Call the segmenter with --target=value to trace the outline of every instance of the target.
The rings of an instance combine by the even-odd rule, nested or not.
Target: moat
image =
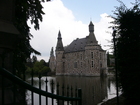
[[[64,85],[66,88],[69,84],[69,86],[75,88],[75,87],[83,89],[82,90],[82,104],[85,105],[101,105],[98,103],[100,103],[105,100],[107,100],[116,96],[115,81],[114,77],[103,77],[105,78],[97,77],[86,77],[70,76],[49,76],[47,77],[48,81],[47,86],[48,84],[48,89],[49,93],[51,91],[51,87],[50,83],[52,80],[53,78],[54,82],[54,94],[56,91],[56,83],[59,82],[59,84],[61,87],[64,83]],[[46,82],[45,84],[46,77],[42,77],[41,80],[41,84],[42,90],[45,90]],[[39,102],[38,101],[39,96],[38,95],[34,93],[34,101],[35,105],[38,105]],[[39,84],[38,77],[34,77],[34,85],[35,87],[39,87]],[[27,93],[27,98],[28,105],[31,105],[30,94],[31,94],[28,90]],[[45,97],[42,96],[42,105],[45,105]],[[50,98],[49,101],[51,101]],[[55,105],[55,103],[53,104]]]

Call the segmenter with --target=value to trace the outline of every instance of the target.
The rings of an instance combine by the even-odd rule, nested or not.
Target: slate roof
[[[58,38],[56,49],[56,51],[64,51],[64,49],[62,41],[61,34],[59,30],[58,36],[57,40]]]
[[[80,39],[78,38],[72,42],[71,43],[70,45],[64,47],[65,54],[66,53],[68,53],[80,51],[84,51],[85,49],[86,43],[87,45],[87,40],[89,36],[85,37],[87,38],[82,38]],[[95,45],[98,46],[99,46],[99,50],[102,51],[104,51],[101,47],[100,45]]]
[[[83,51],[85,50],[86,42],[86,38],[82,38],[80,39],[78,38],[75,40],[69,45],[65,47],[65,51],[66,53],[70,52]]]

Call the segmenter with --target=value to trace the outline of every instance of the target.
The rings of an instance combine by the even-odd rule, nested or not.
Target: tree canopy
[[[31,74],[33,69],[33,73],[36,75],[47,75],[47,73],[51,72],[50,68],[49,68],[47,63],[42,59],[43,60],[38,61],[38,60],[30,62],[27,62],[26,67],[27,65],[26,73]]]
[[[127,8],[120,0],[120,4],[122,4],[118,7],[116,7],[116,9],[114,12],[115,17],[114,15],[113,17],[114,21],[112,23],[114,24],[115,28],[117,33],[115,34],[117,35],[116,38],[117,45],[116,46],[117,51],[116,51],[119,74],[120,84],[122,88],[122,91],[127,100],[135,102],[137,102],[139,101],[140,93],[140,7],[140,2],[136,0],[135,3],[132,3],[132,7],[131,8]]]
[[[40,56],[40,52],[36,51],[30,44],[30,41],[33,36],[30,32],[30,28],[31,29],[29,25],[28,24],[29,19],[32,25],[33,23],[35,30],[39,30],[39,22],[41,22],[43,20],[42,15],[44,15],[43,8],[41,3],[46,2],[43,0],[15,0],[15,19],[14,23],[17,28],[19,31],[22,37],[21,37],[17,43],[16,49],[14,53],[15,63],[15,68],[22,71],[25,70],[25,63],[27,58],[29,58],[31,53],[39,54]],[[47,0],[45,1],[49,1],[51,0]]]

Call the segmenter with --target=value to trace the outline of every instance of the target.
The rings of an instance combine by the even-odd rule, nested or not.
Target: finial
[[[92,21],[92,17],[90,17],[90,21]]]

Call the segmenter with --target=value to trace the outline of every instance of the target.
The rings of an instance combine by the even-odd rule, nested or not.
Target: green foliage
[[[40,56],[40,52],[36,51],[30,44],[30,40],[33,36],[30,32],[30,26],[28,24],[28,20],[29,20],[32,22],[30,23],[34,25],[35,30],[38,30],[39,28],[39,22],[43,20],[42,15],[45,13],[42,10],[43,8],[41,4],[41,2],[44,2],[44,0],[15,0],[15,17],[14,24],[17,28],[21,35],[21,36],[17,42],[17,44],[16,48],[14,52],[14,58],[15,58],[14,60],[15,64],[14,64],[16,71],[17,69],[18,74],[21,74],[24,70],[25,72],[25,67],[26,59],[29,58],[31,53],[39,54]],[[46,0],[48,1],[50,0]]]
[[[137,2],[133,3],[133,7],[132,8],[128,8],[121,2],[120,2],[121,4],[119,8],[118,6],[114,12],[115,15],[114,20],[113,22],[117,31],[117,47],[116,45],[117,50],[116,55],[117,53],[117,58],[119,74],[121,86],[125,97],[130,100],[133,101],[139,101],[140,93],[140,63],[139,65],[140,61],[140,7],[139,9],[140,4],[139,1],[135,1]]]
[[[33,55],[32,57],[32,61],[34,64],[37,60],[37,57]]]
[[[42,74],[40,75],[47,75],[48,72],[51,72],[50,68],[48,67],[46,62],[43,60],[39,60],[41,61],[32,62],[33,67],[32,65],[32,67],[27,66],[26,73],[31,74],[32,73],[32,69],[34,73],[36,75]]]
[[[32,72],[32,70],[29,66],[28,68],[27,66],[26,73],[28,73],[28,74]]]

